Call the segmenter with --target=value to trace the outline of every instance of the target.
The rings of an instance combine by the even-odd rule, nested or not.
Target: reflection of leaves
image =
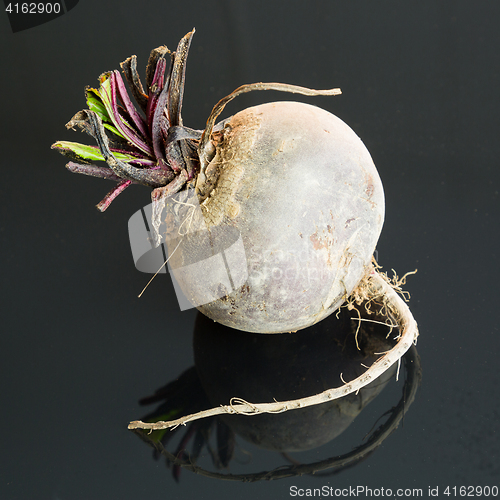
[[[228,467],[229,463],[233,457],[234,453],[235,443],[235,435],[233,431],[223,422],[219,419],[217,419],[217,438],[218,454],[220,461],[221,466],[224,468]]]
[[[155,422],[160,420],[165,416],[172,416],[175,418],[195,412],[209,404],[202,388],[195,368],[193,367],[184,372],[175,380],[158,389],[153,395],[140,399],[140,405],[148,405],[159,402],[162,402],[157,408],[144,417],[149,422]],[[153,441],[161,441],[166,444],[175,433],[176,429],[170,432],[164,432],[164,430],[159,430],[153,431],[150,436]],[[191,397],[185,397],[188,393]]]
[[[159,419],[168,418],[178,418],[182,413],[180,409],[174,409],[169,412],[159,415],[158,415],[153,418],[146,419],[147,422],[155,422]],[[151,432],[150,435],[151,439],[155,441],[164,441],[167,429],[162,430],[156,430]],[[169,434],[173,435],[173,431]]]
[[[150,431],[139,431],[135,433],[155,448],[154,456],[157,460],[162,454],[166,457],[168,466],[173,464],[173,476],[178,481],[183,462],[195,464],[200,456],[205,446],[216,468],[226,468],[233,456],[235,439],[234,432],[225,424],[217,419],[207,419],[189,424],[178,445],[173,455],[167,456],[162,452],[180,428]],[[148,422],[155,422],[167,419],[178,418],[207,408],[210,404],[201,385],[196,369],[192,367],[184,372],[180,377],[157,390],[153,395],[140,400],[141,406],[161,402],[157,408],[143,418]],[[209,443],[214,425],[217,429],[217,448],[213,449]],[[193,441],[190,453],[188,449],[190,441]]]

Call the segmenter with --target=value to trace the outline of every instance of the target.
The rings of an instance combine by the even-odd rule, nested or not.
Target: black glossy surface
[[[27,31],[11,34],[6,14],[1,18],[2,180],[0,187],[2,256],[1,427],[0,499],[29,499],[260,498],[290,498],[290,487],[323,487],[422,488],[426,497],[429,486],[499,485],[498,330],[499,118],[500,6],[497,2],[297,1],[227,1],[143,2],[82,0],[68,15]],[[373,455],[355,467],[329,478],[303,477],[251,484],[222,482],[183,471],[178,485],[161,462],[153,462],[149,448],[126,429],[127,422],[145,414],[137,402],[193,365],[192,336],[196,312],[180,312],[168,277],[157,278],[140,300],[136,297],[150,277],[134,270],[127,234],[127,219],[150,199],[147,188],[131,187],[102,215],[92,208],[112,186],[104,181],[69,174],[64,168],[65,159],[48,148],[56,140],[84,139],[63,126],[85,104],[83,89],[131,54],[138,54],[140,68],[144,68],[150,49],[164,43],[172,48],[193,25],[197,30],[189,57],[183,118],[186,125],[201,129],[214,103],[245,82],[278,81],[317,88],[342,87],[343,96],[303,98],[338,115],[358,133],[372,154],[386,191],[386,221],[378,247],[379,264],[402,273],[419,268],[406,286],[413,296],[410,305],[421,329],[418,350],[423,366],[423,383],[403,423]],[[289,98],[275,93],[256,93],[230,103],[225,116],[254,103]],[[374,411],[352,431],[363,436],[379,415]],[[254,460],[254,471],[263,471],[272,459]],[[324,449],[308,454],[312,461],[329,456]],[[338,446],[350,447],[347,438]]]

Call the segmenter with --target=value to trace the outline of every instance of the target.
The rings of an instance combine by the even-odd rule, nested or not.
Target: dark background
[[[48,499],[273,498],[289,498],[289,486],[319,487],[323,485],[397,488],[492,485],[499,483],[498,349],[498,252],[500,3],[493,1],[199,1],[164,1],[82,0],[71,12],[49,23],[12,35],[6,14],[0,16],[2,151],[1,157],[2,327],[0,356],[1,396],[0,499]],[[144,414],[136,401],[173,378],[193,363],[191,342],[195,311],[179,312],[168,276],[156,279],[141,300],[136,297],[149,277],[134,270],[126,228],[129,217],[150,200],[147,188],[131,187],[102,215],[93,207],[112,186],[104,181],[70,174],[64,169],[65,159],[49,149],[55,140],[84,140],[84,136],[65,130],[64,124],[85,105],[83,87],[96,84],[99,73],[116,68],[128,55],[137,54],[142,74],[150,49],[166,43],[173,50],[180,38],[196,26],[189,60],[183,118],[186,125],[201,129],[214,103],[243,83],[277,81],[317,88],[342,87],[343,96],[302,99],[331,111],[350,125],[367,145],[379,170],[386,192],[386,221],[378,247],[379,264],[402,273],[419,268],[406,287],[412,293],[411,309],[419,324],[423,380],[417,399],[399,429],[365,462],[330,479],[304,477],[257,484],[225,483],[185,472],[177,485],[162,463],[151,460],[150,450],[126,429],[127,422]],[[226,116],[253,104],[290,97],[271,92],[242,97],[227,106]],[[255,462],[254,471],[265,468]]]

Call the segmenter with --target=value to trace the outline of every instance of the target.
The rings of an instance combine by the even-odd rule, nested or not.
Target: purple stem
[[[178,147],[176,142],[167,143],[168,133],[169,135],[168,120],[164,113],[162,118],[159,122],[163,140],[164,140],[166,154],[166,158],[168,162],[168,166],[177,174],[184,166],[184,162],[181,156],[180,158]]]
[[[145,123],[143,118],[138,113],[130,99],[124,83],[119,72],[115,70],[113,71],[114,79],[114,83],[112,80],[112,84],[116,83],[118,94],[127,112],[131,118],[133,122],[136,127],[140,132],[144,138],[148,137],[147,127]]]
[[[116,120],[116,124],[119,130],[126,136],[128,140],[134,144],[140,149],[150,156],[152,156],[153,152],[148,144],[131,129],[127,126],[124,125],[119,113],[117,105],[116,87],[115,82],[117,81],[113,78],[115,73],[111,73],[111,86],[110,84],[111,92],[111,105],[113,114]]]
[[[130,165],[136,166],[142,168],[155,170],[155,167],[158,165],[153,160],[139,159],[135,160],[133,160],[126,162]]]
[[[68,162],[66,167],[70,172],[74,173],[78,173],[90,176],[111,180],[118,181],[122,181],[123,179],[114,173],[110,168],[106,167],[99,166],[87,164],[81,164],[73,162]]]
[[[109,191],[102,201],[97,205],[98,210],[104,212],[110,205],[115,198],[130,185],[132,184],[132,180],[122,180],[110,191]]]
[[[161,93],[158,98],[155,110],[154,108],[153,118],[151,123],[152,141],[154,151],[157,158],[164,161],[159,164],[163,166],[163,162],[165,162],[165,155],[162,146],[162,127],[168,126],[168,122],[164,124],[161,123],[167,121],[164,115],[164,111],[169,97],[169,91],[168,86],[164,86]]]
[[[188,179],[188,175],[185,170],[181,170],[179,174],[171,181],[167,185],[159,187],[153,190],[151,196],[153,202],[160,200],[161,198],[169,196],[178,192],[184,185]]]
[[[151,86],[149,90],[149,95],[147,109],[147,115],[148,125],[151,131],[152,127],[152,122],[154,113],[158,99],[158,96],[164,87],[164,75],[166,67],[166,60],[163,58],[159,58],[155,71],[154,77]]]
[[[148,157],[144,154],[135,150],[133,151],[125,149],[110,147],[110,151],[111,151],[115,153],[119,153],[130,156],[134,157],[135,159],[142,160],[148,160]]]
[[[109,141],[107,137],[100,117],[94,112],[90,110],[84,110],[82,111],[87,117],[86,123],[89,129],[89,134],[95,138],[98,144],[99,149],[105,161],[114,173],[124,179],[129,179],[141,184],[147,185],[153,187],[157,187],[165,185],[171,180],[174,175],[171,171],[167,172],[163,172],[159,170],[140,168],[135,167],[114,157],[113,153],[109,150]]]

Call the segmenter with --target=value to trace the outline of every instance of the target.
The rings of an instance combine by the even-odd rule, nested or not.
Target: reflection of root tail
[[[153,441],[143,432],[137,429],[133,431],[142,439],[147,442],[165,456],[169,462],[206,477],[230,481],[253,482],[265,480],[273,480],[313,474],[317,477],[324,477],[333,475],[354,466],[372,454],[398,426],[413,402],[421,379],[421,370],[419,357],[413,345],[405,356],[406,378],[402,396],[398,404],[383,415],[390,415],[385,423],[370,432],[365,438],[364,443],[343,455],[312,463],[301,463],[282,452],[282,457],[291,462],[292,466],[281,466],[269,471],[254,473],[235,474],[214,472],[206,470],[194,464],[173,455],[166,450],[161,442]]]
[[[328,390],[316,395],[304,398],[282,402],[252,404],[238,398],[233,398],[229,405],[224,405],[174,420],[165,422],[146,423],[139,421],[129,423],[129,429],[146,429],[157,430],[177,427],[191,421],[222,414],[236,414],[255,415],[265,413],[278,413],[286,411],[315,405],[340,398],[354,392],[357,392],[384,373],[406,353],[413,343],[417,342],[418,332],[417,324],[404,300],[398,294],[401,280],[394,286],[386,276],[372,268],[371,272],[364,278],[353,294],[355,300],[348,303],[357,303],[359,299],[367,300],[370,304],[376,304],[381,306],[382,310],[396,322],[400,330],[397,344],[390,350],[384,353],[360,376],[338,388]]]

